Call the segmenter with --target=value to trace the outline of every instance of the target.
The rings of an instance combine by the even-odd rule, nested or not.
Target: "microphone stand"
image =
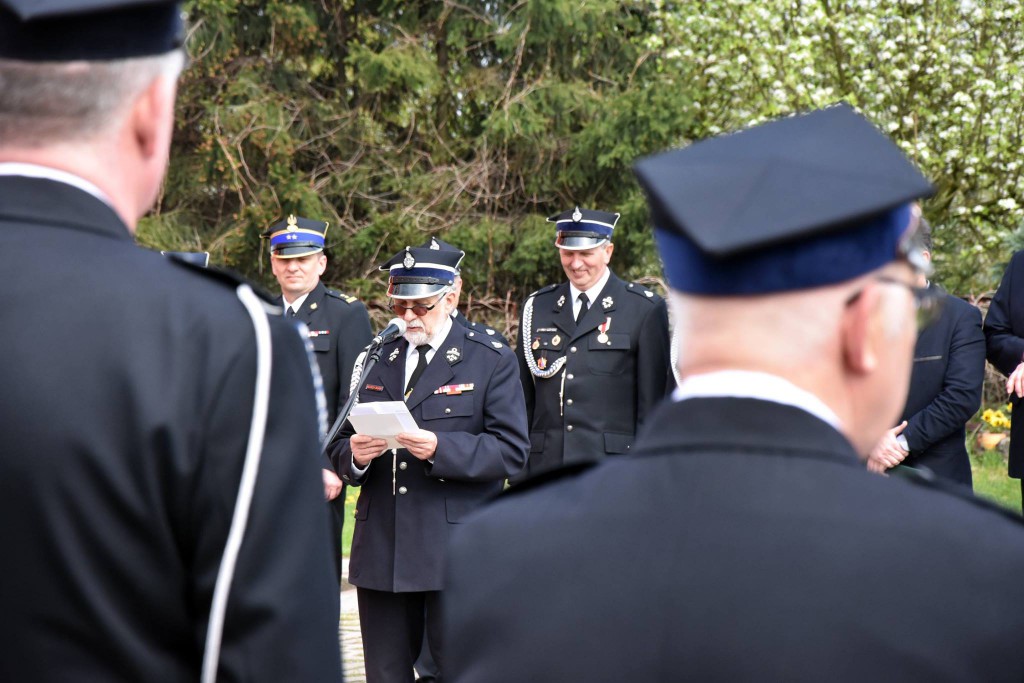
[[[371,369],[379,361],[384,344],[376,344],[372,342],[367,348],[367,354],[362,367],[358,382],[338,415],[321,446],[321,454],[324,454],[337,435],[352,409],[360,387]]]

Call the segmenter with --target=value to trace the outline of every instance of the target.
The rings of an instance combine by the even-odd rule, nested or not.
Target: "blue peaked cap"
[[[656,238],[669,285],[678,291],[700,295],[748,295],[805,289],[847,281],[902,257],[922,266],[907,229],[916,224],[911,207],[914,200],[931,195],[933,187],[892,142],[849,106],[840,105],[798,116],[777,120],[737,133],[705,140],[683,148],[644,158],[633,167],[648,198]]]

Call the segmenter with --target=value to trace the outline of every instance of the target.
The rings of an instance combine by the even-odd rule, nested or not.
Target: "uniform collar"
[[[611,271],[610,267],[606,266],[602,277],[590,288],[585,292],[591,305],[593,305],[605,287],[611,275]],[[570,297],[570,301],[574,305],[582,291],[577,288],[569,281]]]
[[[818,418],[837,430],[841,430],[841,423],[837,415],[818,397],[783,378],[769,373],[740,370],[725,370],[689,376],[684,379],[673,393],[673,401],[681,401],[693,398],[729,397],[742,398],[750,398],[773,402],[798,408]]]
[[[102,201],[113,209],[112,203],[109,198],[99,187],[87,180],[69,172],[37,164],[18,162],[0,162],[0,176],[16,176],[50,180],[72,186],[85,192]]]

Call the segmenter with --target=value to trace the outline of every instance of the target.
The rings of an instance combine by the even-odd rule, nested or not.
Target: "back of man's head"
[[[169,151],[177,77],[186,61],[181,46],[183,27],[178,0],[54,0],[43,4],[32,0],[0,0],[0,161],[37,164],[72,173],[98,186],[130,229],[154,201],[163,178]]]
[[[637,174],[649,198],[657,238],[671,290],[681,377],[730,368],[774,374],[817,396],[837,414],[845,433],[863,455],[899,414],[909,377],[914,337],[913,297],[909,293],[915,270],[928,267],[915,236],[921,214],[912,201],[931,192],[931,186],[893,143],[848,106],[840,106],[778,121],[639,161]]]

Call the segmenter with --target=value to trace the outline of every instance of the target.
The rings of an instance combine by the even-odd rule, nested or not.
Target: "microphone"
[[[374,337],[370,344],[371,347],[376,347],[390,342],[405,334],[407,326],[406,321],[400,318],[393,318],[389,323],[378,335]]]

